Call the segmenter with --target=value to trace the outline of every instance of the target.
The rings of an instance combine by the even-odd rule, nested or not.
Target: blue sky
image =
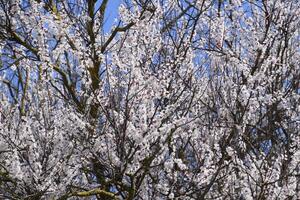
[[[104,32],[108,32],[109,31],[111,26],[113,25],[114,21],[118,16],[118,8],[120,4],[121,0],[109,0],[108,3],[105,18],[105,23],[106,21],[104,28]],[[97,8],[101,4],[102,0],[98,0],[97,4]]]

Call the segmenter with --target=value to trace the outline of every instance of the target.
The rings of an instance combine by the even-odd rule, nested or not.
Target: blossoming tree
[[[296,0],[260,0],[256,1],[224,0],[215,1],[201,0],[125,0],[119,7],[119,17],[108,33],[104,31],[108,7],[111,0],[0,0],[0,37],[1,51],[0,76],[0,199],[127,199],[297,199],[300,195],[300,21],[300,2]]]

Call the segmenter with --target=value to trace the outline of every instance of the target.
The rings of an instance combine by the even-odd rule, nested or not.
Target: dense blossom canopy
[[[107,9],[111,0],[0,0],[0,195],[0,199],[25,199],[30,200],[47,199],[124,199],[128,200],[173,199],[260,199],[298,199],[300,194],[300,2],[296,0],[131,0],[123,0],[118,9],[119,15],[108,32],[104,30],[108,14]]]

